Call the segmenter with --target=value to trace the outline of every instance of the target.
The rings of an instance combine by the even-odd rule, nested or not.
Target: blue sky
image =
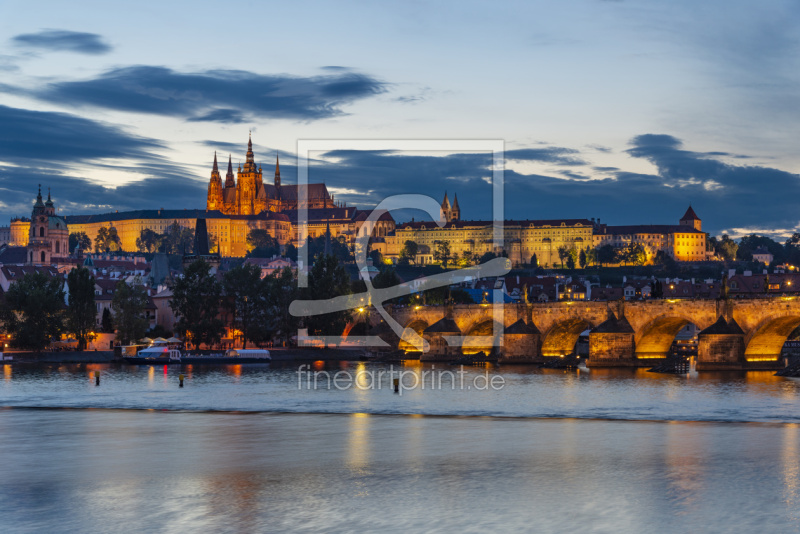
[[[516,218],[598,217],[611,224],[675,223],[691,202],[709,232],[790,234],[800,226],[795,199],[800,197],[798,138],[800,127],[800,5],[795,2],[640,2],[595,0],[567,2],[420,2],[146,2],[0,2],[0,223],[13,215],[28,215],[38,182],[50,187],[63,214],[162,207],[203,207],[214,151],[243,160],[248,131],[252,130],[257,159],[271,177],[276,153],[280,153],[284,182],[295,180],[294,155],[297,139],[503,139],[506,147],[506,217]],[[317,155],[309,178],[326,182],[339,198],[366,208],[392,193],[458,194],[464,218],[489,218],[489,159],[483,154],[341,152]]]

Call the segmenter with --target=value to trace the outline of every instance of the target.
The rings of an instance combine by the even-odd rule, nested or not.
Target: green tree
[[[305,299],[325,300],[350,293],[350,282],[346,271],[335,256],[322,254],[316,257],[308,276],[308,286],[304,292]],[[349,311],[343,311],[307,317],[306,324],[311,334],[318,335],[338,335],[342,333],[350,315]]]
[[[111,312],[109,308],[104,308],[101,319],[101,331],[104,333],[114,333],[115,328],[114,327]]]
[[[146,309],[148,302],[148,297],[144,287],[140,285],[130,285],[124,281],[120,281],[116,285],[111,305],[113,313],[113,323],[116,327],[116,340],[123,345],[127,345],[137,341],[144,336],[149,326],[149,322],[146,316]]]
[[[280,255],[280,246],[277,240],[265,229],[251,229],[248,233],[247,238],[248,252],[248,256],[265,258]]]
[[[136,244],[137,248],[140,252],[153,253],[159,251],[164,237],[149,228],[144,228],[140,233],[140,237],[136,239]]]
[[[230,315],[230,328],[240,330],[244,349],[247,345],[247,341],[251,341],[257,344],[269,338],[271,322],[268,317],[269,300],[268,281],[261,278],[261,270],[258,266],[245,263],[230,270],[223,275],[223,288],[225,295],[225,303]]]
[[[568,250],[566,246],[560,246],[557,250],[562,269],[564,268],[564,264],[565,260],[569,257],[569,248]]]
[[[761,236],[756,234],[752,234],[747,236],[742,237],[739,242],[736,256],[738,260],[752,262],[752,255],[757,248],[764,247],[773,255],[775,262],[779,264],[784,262],[786,258],[786,250],[781,244],[766,236]]]
[[[611,244],[607,244],[600,247],[597,251],[597,261],[602,265],[607,265],[616,262],[617,254],[616,250]]]
[[[586,268],[588,261],[586,250],[582,249],[581,248],[579,255],[579,264],[581,268]]]
[[[725,261],[732,261],[736,259],[739,245],[726,234],[723,234],[719,240],[715,240],[715,253]],[[752,260],[752,254],[749,259]]]
[[[219,317],[222,290],[221,285],[211,271],[211,266],[202,259],[198,259],[185,268],[183,277],[177,280],[172,288],[173,296],[170,305],[173,311],[179,318],[176,325],[176,330],[180,332],[196,346],[203,344],[210,346],[220,341],[224,330],[223,322]]]
[[[568,251],[568,265],[572,266],[568,268],[574,269],[578,263],[579,259],[579,252],[577,248],[573,245]]]
[[[441,263],[443,268],[447,269],[448,264],[453,260],[450,247],[449,242],[445,240],[439,240],[435,242],[435,249],[433,254],[434,260]]]
[[[85,232],[78,232],[74,233],[70,233],[69,238],[69,248],[70,252],[74,252],[78,248],[84,251],[91,251],[92,245],[92,241]]]
[[[419,248],[417,243],[411,240],[406,240],[399,256],[407,261],[416,264],[416,257],[419,251]]]
[[[368,254],[369,258],[371,258],[373,262],[373,266],[380,268],[380,266],[384,264],[383,260],[383,256],[379,250],[373,250]]]
[[[90,333],[94,330],[96,317],[95,294],[95,279],[91,272],[86,267],[78,267],[71,270],[67,277],[68,295],[67,318],[66,324],[68,332],[73,333],[78,342],[78,350],[85,350],[88,341],[94,340]]]
[[[22,279],[11,284],[5,295],[5,304],[2,315],[8,333],[13,335],[14,344],[19,347],[39,351],[48,346],[52,339],[59,338],[63,330],[64,293],[63,286],[63,279],[40,272],[27,273]]]
[[[270,312],[275,322],[275,328],[278,335],[288,342],[291,337],[297,330],[299,323],[299,318],[292,315],[289,311],[289,304],[298,298],[298,292],[297,283],[293,271],[288,266],[279,271],[273,272],[270,276],[266,277]]]
[[[167,229],[162,238],[161,251],[170,254],[189,254],[193,252],[194,236],[194,230],[190,228],[184,228],[174,221]]]
[[[118,235],[116,228],[112,227],[108,228],[102,227],[98,230],[98,234],[95,238],[95,251],[103,253],[113,252],[117,252],[121,250],[121,241]]]
[[[376,275],[372,282],[374,287],[380,289],[392,287],[400,284],[401,281],[394,268],[389,266],[386,266]]]
[[[636,266],[643,265],[646,261],[646,252],[642,244],[631,242],[626,248],[622,250],[620,256],[626,264],[631,264]]]
[[[294,261],[297,261],[297,249],[293,244],[289,244],[285,246],[284,257],[285,257]]]
[[[535,253],[533,254],[532,254],[530,262],[532,268],[537,268],[539,264],[537,255]]]

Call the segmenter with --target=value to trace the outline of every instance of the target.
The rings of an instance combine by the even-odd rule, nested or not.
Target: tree
[[[646,253],[643,246],[639,243],[635,243],[631,242],[626,248],[622,250],[620,255],[625,263],[636,265],[643,265],[646,261]]]
[[[148,303],[148,298],[143,285],[130,285],[123,280],[116,285],[111,305],[113,313],[113,323],[116,327],[116,340],[123,345],[128,345],[144,337],[149,325],[146,315],[146,307]]]
[[[581,268],[586,268],[588,261],[586,250],[582,249],[581,248],[579,255],[579,264]]]
[[[140,233],[140,237],[136,239],[136,243],[137,249],[141,252],[151,253],[159,251],[164,237],[149,228],[145,228]]]
[[[736,259],[739,246],[736,242],[731,239],[727,234],[723,234],[719,240],[715,240],[715,253],[726,261],[732,261]],[[752,260],[752,255],[748,258]]]
[[[453,259],[450,248],[449,242],[445,240],[440,240],[435,242],[435,248],[433,256],[435,261],[441,262],[443,268],[446,269],[448,265]]]
[[[379,250],[373,250],[368,254],[369,258],[371,258],[373,262],[373,266],[380,266],[384,264],[383,257],[383,256]]]
[[[335,256],[322,254],[316,257],[308,276],[308,286],[304,292],[304,297],[310,300],[325,300],[350,293],[349,277],[343,267]],[[338,335],[342,333],[350,314],[346,311],[325,314],[306,317],[306,324],[310,333],[317,335]]]
[[[63,279],[40,272],[27,273],[21,280],[11,284],[6,294],[6,305],[3,310],[3,318],[8,333],[13,335],[14,344],[19,347],[39,351],[48,346],[52,339],[59,338],[63,330],[64,293],[63,286]]]
[[[392,287],[400,284],[401,281],[394,268],[387,266],[378,273],[373,280],[373,286],[380,289]]]
[[[296,332],[299,324],[299,318],[292,315],[289,311],[290,304],[298,298],[297,282],[291,268],[287,267],[274,272],[266,278],[269,309],[275,323],[276,334],[284,338],[288,342],[292,334]]]
[[[597,251],[590,247],[585,248],[586,260],[587,265],[597,265]]]
[[[562,270],[564,267],[564,262],[569,256],[569,251],[566,246],[560,246],[557,250]]]
[[[492,260],[498,257],[494,252],[488,251],[481,256],[478,262],[479,264],[483,264]]]
[[[297,261],[297,248],[292,244],[288,244],[285,248],[284,257],[285,257],[294,261]]]
[[[474,264],[476,259],[472,251],[468,250],[463,250],[461,258],[458,259],[458,265],[461,267],[468,267]]]
[[[251,229],[248,233],[247,238],[248,252],[248,256],[253,257],[259,257],[266,258],[278,255],[280,254],[280,246],[276,238],[270,235],[268,231],[264,229]]]
[[[538,266],[538,259],[536,253],[532,254],[530,262],[532,268],[537,268]]]
[[[742,237],[739,242],[736,254],[737,259],[741,261],[752,261],[752,255],[757,248],[764,247],[773,255],[775,263],[784,263],[786,256],[786,250],[781,244],[766,236],[761,236],[756,234],[752,234],[747,236]]]
[[[75,251],[78,247],[79,248],[84,251],[91,251],[92,241],[85,232],[79,232],[75,233],[70,233],[69,238],[69,249],[71,253]]]
[[[209,346],[217,342],[221,339],[224,329],[223,321],[219,317],[222,289],[220,284],[212,273],[210,265],[202,259],[198,259],[185,268],[183,277],[177,280],[172,288],[173,296],[170,305],[173,311],[179,318],[175,329],[180,332],[196,346],[203,344]]]
[[[269,322],[267,314],[269,305],[268,300],[268,286],[269,282],[261,278],[261,269],[255,265],[245,263],[230,270],[223,275],[223,287],[225,295],[225,304],[230,313],[231,321],[230,328],[240,330],[244,349],[247,345],[247,341],[251,341],[257,344],[269,338]]]
[[[577,248],[573,245],[568,251],[568,257],[567,259],[568,263],[568,267],[573,270],[578,263],[579,259],[579,252]]]
[[[95,297],[95,279],[91,272],[86,267],[78,267],[71,270],[67,278],[67,283],[69,292],[68,301],[66,326],[68,331],[74,335],[78,342],[78,350],[85,350],[88,341],[92,341],[94,337],[90,334],[94,329],[96,316]]]
[[[417,243],[411,240],[406,240],[400,253],[400,257],[405,259],[416,264],[416,257],[419,251],[419,248]]]
[[[190,228],[184,228],[174,221],[167,229],[162,238],[161,250],[168,254],[188,254],[193,252],[194,236],[194,231]]]
[[[611,244],[607,244],[600,247],[597,251],[597,261],[602,265],[606,265],[611,263],[615,263],[616,258],[617,254],[615,249]]]
[[[121,241],[118,235],[116,228],[112,227],[108,228],[102,227],[98,230],[98,234],[95,238],[95,251],[108,253],[109,252],[117,252],[121,250]]]
[[[111,312],[109,308],[104,308],[101,319],[101,329],[103,333],[114,333],[114,327]]]

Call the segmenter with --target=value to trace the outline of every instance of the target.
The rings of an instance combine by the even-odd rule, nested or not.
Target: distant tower
[[[445,193],[444,199],[441,205],[441,208],[445,221],[448,222],[451,220],[452,213],[452,209],[446,191]]]
[[[702,231],[702,225],[701,220],[696,214],[690,205],[683,217],[680,220],[680,226],[685,226],[694,228],[695,230]]]
[[[256,214],[256,210],[255,206],[257,195],[260,189],[263,188],[261,171],[254,161],[254,156],[252,148],[252,141],[250,137],[248,144],[245,166],[239,171],[237,179],[237,196],[238,214],[243,215],[252,215]]]
[[[276,164],[274,180],[274,184],[276,188],[280,188],[281,184],[280,170],[279,163],[279,156],[276,156]]]
[[[457,221],[461,219],[460,209],[457,197],[457,194],[454,194],[454,200],[452,205],[451,216],[450,220]]]
[[[229,162],[227,171],[226,175],[225,186],[226,189],[231,188],[235,188],[235,180],[232,168],[232,161],[230,153],[229,155]]]
[[[28,263],[46,265],[50,264],[53,258],[67,257],[68,253],[68,244],[69,234],[67,224],[63,218],[56,216],[54,205],[49,192],[47,202],[43,202],[41,191],[40,185],[36,202],[33,207],[31,219],[28,246]]]
[[[215,151],[212,172],[208,190],[207,203],[207,210],[223,210],[223,198],[221,177],[218,169],[217,156]]]

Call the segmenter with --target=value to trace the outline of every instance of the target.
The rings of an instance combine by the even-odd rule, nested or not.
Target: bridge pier
[[[541,334],[532,322],[527,324],[524,320],[520,319],[505,329],[503,340],[503,346],[497,348],[501,351],[499,361],[505,363],[528,363],[536,361],[540,358],[541,338]]]
[[[454,336],[461,336],[461,331],[453,319],[450,312],[445,317],[436,322],[424,330],[423,337],[429,344],[430,350],[426,353],[421,353],[420,358],[421,361],[447,361],[456,359],[461,357],[461,346],[451,346],[445,337]]]
[[[746,368],[744,334],[742,329],[733,318],[728,322],[722,314],[715,323],[698,334],[698,359],[696,367],[697,371],[720,370],[742,370]]]
[[[614,313],[609,310],[608,319],[592,330],[589,335],[589,358],[587,362],[587,367],[633,367],[638,365],[635,356],[635,344],[634,339],[635,333],[630,324],[623,315],[619,320]]]

